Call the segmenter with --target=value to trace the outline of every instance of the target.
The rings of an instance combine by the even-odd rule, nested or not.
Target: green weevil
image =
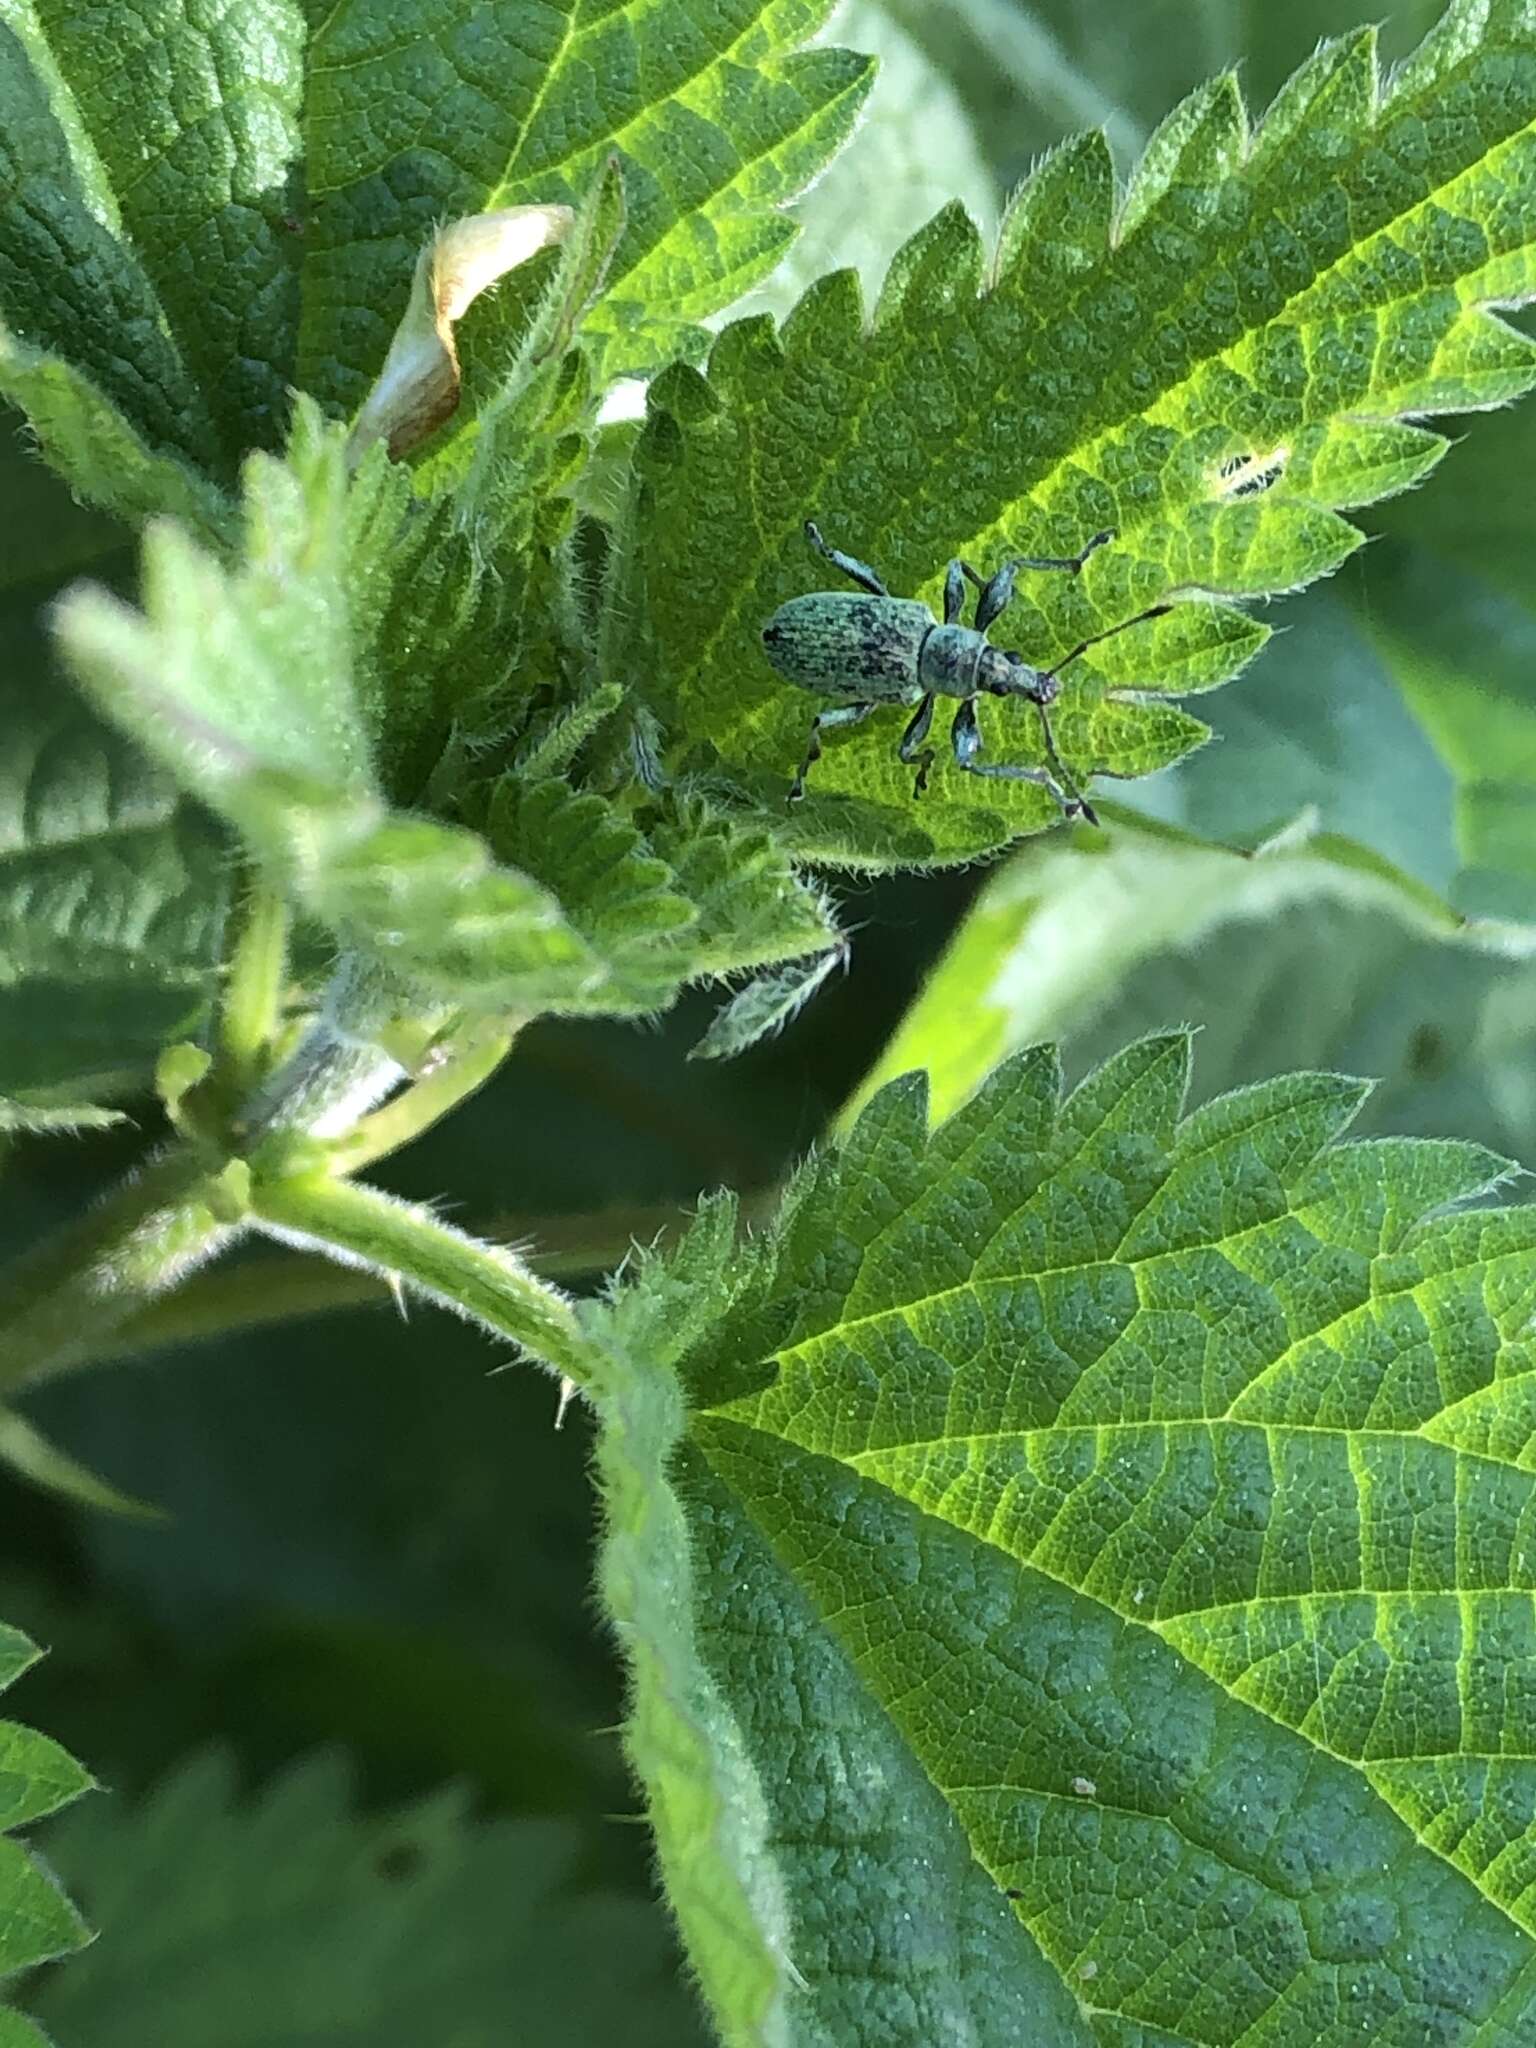
[[[1073,557],[1017,557],[985,579],[960,558],[948,564],[943,624],[921,600],[893,598],[873,568],[827,543],[812,520],[804,531],[812,547],[868,593],[821,592],[794,597],[779,608],[761,629],[766,656],[781,677],[834,703],[814,717],[807,752],[789,791],[790,804],[803,798],[806,773],[820,757],[823,730],[856,725],[881,705],[916,705],[897,750],[900,760],[917,768],[914,797],[924,793],[935,754],[926,744],[938,694],[960,699],[950,732],[957,766],[979,776],[1043,784],[1068,816],[1098,822],[1091,805],[1072,782],[1057,756],[1048,715],[1063,670],[1098,642],[1171,609],[1164,603],[1082,641],[1048,671],[1031,667],[1018,652],[993,648],[985,637],[1012,597],[1020,569],[1080,571],[1090,555],[1116,537],[1112,529],[1098,533]],[[982,739],[974,703],[979,694],[1025,698],[1038,708],[1049,769],[979,761]],[[979,590],[974,626],[962,624],[967,579]]]

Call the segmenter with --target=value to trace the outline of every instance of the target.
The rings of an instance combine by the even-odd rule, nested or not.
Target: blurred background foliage
[[[153,1343],[124,1368],[80,1371],[33,1398],[28,1415],[73,1455],[161,1513],[133,1520],[73,1508],[1,1478],[0,1614],[52,1648],[14,1706],[76,1751],[107,1787],[39,1837],[107,1938],[27,1996],[63,2043],[569,2042],[702,2039],[676,1972],[614,1734],[619,1682],[589,1600],[588,1438],[579,1411],[556,1433],[554,1386],[528,1370],[501,1371],[478,1335],[271,1254],[227,1284],[265,1311],[308,1290],[358,1304],[200,1342]],[[1529,508],[1536,406],[1492,423],[1473,421],[1428,487],[1371,516],[1372,542],[1330,586],[1271,610],[1283,630],[1249,675],[1208,703],[1218,736],[1190,765],[1122,792],[1120,849],[1058,834],[993,873],[838,886],[854,939],[851,962],[782,1038],[729,1065],[685,1065],[711,1003],[688,1004],[653,1030],[536,1026],[483,1099],[388,1165],[387,1180],[480,1228],[530,1239],[568,1280],[599,1271],[719,1182],[762,1197],[865,1080],[945,947],[950,959],[891,1060],[1007,982],[1013,1031],[1063,1038],[1074,1075],[1136,1031],[1188,1021],[1206,1027],[1196,1075],[1204,1094],[1308,1062],[1381,1076],[1368,1128],[1458,1133],[1536,1165],[1530,925],[1536,917],[1536,573]],[[1063,133],[1104,123],[1123,165],[1182,93],[1233,63],[1258,107],[1321,37],[1356,24],[1348,0],[855,0],[828,32],[885,60],[866,126],[799,209],[806,231],[788,267],[749,307],[782,310],[822,270],[852,262],[872,288],[897,244],[955,192],[990,228],[1009,186]],[[81,906],[51,972],[9,970],[5,937],[40,901],[6,894],[4,847],[24,841],[19,795],[0,771],[0,1088],[116,1090],[137,1123],[69,1140],[11,1140],[5,1229],[23,1238],[73,1210],[133,1159],[156,1123],[143,1065],[190,1010],[190,982],[101,954]],[[82,774],[81,837],[96,803],[133,816],[156,863],[183,862],[189,887],[172,906],[189,962],[205,939],[209,895],[195,880],[205,827],[68,698],[37,621],[51,594],[81,571],[131,588],[133,554],[111,522],[77,508],[26,455],[9,421],[0,448],[2,728],[42,735],[58,775]],[[1236,856],[1281,832],[1340,835],[1267,889]],[[1426,0],[1375,6],[1389,57],[1404,53],[1438,10]],[[117,853],[102,892],[135,887]]]

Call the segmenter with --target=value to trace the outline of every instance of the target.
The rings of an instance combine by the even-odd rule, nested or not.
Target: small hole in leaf
[[[1291,451],[1284,446],[1263,452],[1252,451],[1230,455],[1218,466],[1212,495],[1227,500],[1256,497],[1270,490],[1284,473]]]

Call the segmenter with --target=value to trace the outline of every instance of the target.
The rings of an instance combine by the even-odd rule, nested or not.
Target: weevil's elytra
[[[920,653],[935,624],[931,610],[919,601],[825,593],[793,598],[776,612],[762,631],[769,660],[781,674],[828,698],[874,697],[887,702],[908,701],[907,692],[923,693],[915,685]]]
[[[780,676],[832,704],[813,718],[807,753],[788,794],[791,804],[803,797],[805,775],[821,755],[821,731],[856,724],[882,705],[916,706],[897,749],[900,760],[917,766],[914,796],[923,794],[935,752],[925,745],[938,695],[960,699],[949,733],[953,759],[966,772],[997,779],[1034,781],[1048,788],[1066,814],[1098,822],[1090,804],[1070,780],[1057,757],[1047,711],[1058,693],[1060,673],[1092,645],[1170,609],[1160,604],[1081,642],[1049,671],[1033,668],[1016,652],[991,647],[986,633],[1011,600],[1020,569],[1079,571],[1092,553],[1115,538],[1111,530],[1098,533],[1072,558],[1016,557],[985,579],[959,558],[947,567],[943,624],[921,601],[892,597],[872,568],[825,542],[813,521],[804,528],[812,546],[860,587],[863,594],[814,592],[787,601],[761,629],[766,656]],[[1038,707],[1049,770],[978,760],[983,742],[974,704],[978,694],[1024,697]],[[967,580],[979,590],[974,626],[961,623]]]

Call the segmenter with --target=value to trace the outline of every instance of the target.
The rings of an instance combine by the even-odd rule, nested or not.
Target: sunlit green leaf
[[[1536,1211],[1465,1207],[1500,1185],[1505,1162],[1466,1142],[1340,1140],[1366,1088],[1338,1075],[1289,1075],[1182,1112],[1190,1049],[1180,1034],[1131,1044],[1062,1100],[1054,1057],[1039,1047],[1007,1060],[966,1107],[932,1133],[917,1077],[885,1089],[842,1145],[803,1174],[769,1238],[734,1253],[711,1223],[671,1273],[642,1270],[627,1332],[648,1306],[695,1397],[672,1501],[653,1479],[651,1516],[685,1516],[694,1578],[673,1591],[726,1731],[713,1760],[759,1823],[760,1861],[789,1902],[795,2041],[867,2038],[1301,2044],[1395,2039],[1516,2048],[1536,2024],[1536,1953],[1525,1873],[1532,1848],[1527,1334],[1536,1287]],[[666,1290],[683,1284],[701,1314],[665,1319]],[[654,1622],[625,1631],[631,1655],[655,1655]]]
[[[1381,1079],[1367,1112],[1367,1127],[1478,1136],[1536,1161],[1536,1090],[1520,1080],[1536,1053],[1536,1026],[1523,1026],[1536,992],[1536,926],[1469,921],[1357,843],[1314,832],[1305,817],[1249,854],[1116,816],[1102,835],[1083,830],[1021,851],[988,882],[853,1104],[915,1067],[928,1070],[934,1114],[946,1117],[968,1099],[1002,1058],[1044,1038],[1062,1038],[1077,1069],[1140,1032],[1188,1024],[1202,1030],[1200,1080],[1207,1091],[1257,1079],[1296,1057],[1351,1067]]]
[[[808,295],[779,336],[762,320],[729,327],[715,345],[708,378],[674,370],[654,388],[620,603],[638,580],[648,592],[648,632],[629,634],[629,672],[665,718],[677,757],[703,761],[779,811],[815,706],[768,669],[758,635],[778,602],[837,580],[800,537],[805,518],[882,573],[893,592],[938,601],[946,557],[964,554],[985,568],[1016,552],[1069,555],[1105,527],[1117,534],[1078,575],[1032,575],[1008,617],[1007,640],[1044,668],[1086,637],[1176,598],[1174,610],[1105,642],[1067,670],[1053,719],[1059,754],[1076,778],[1142,776],[1186,753],[1204,730],[1168,700],[1229,678],[1264,637],[1230,602],[1296,587],[1337,566],[1360,538],[1340,513],[1405,488],[1433,466],[1445,444],[1414,417],[1494,404],[1527,388],[1536,367],[1534,346],[1488,310],[1532,290],[1529,186],[1536,173],[1536,38],[1520,0],[1460,0],[1417,56],[1383,83],[1368,31],[1321,49],[1252,130],[1230,76],[1196,94],[1165,121],[1122,197],[1102,137],[1086,137],[1054,155],[1016,197],[991,266],[963,213],[943,213],[898,256],[870,326],[849,278],[832,278]],[[960,859],[1051,819],[1057,806],[1037,784],[979,782],[941,761],[923,803],[894,751],[901,720],[893,709],[830,741],[789,829],[805,852],[864,865]],[[1044,763],[1037,713],[1015,702],[982,714],[992,760]]]

